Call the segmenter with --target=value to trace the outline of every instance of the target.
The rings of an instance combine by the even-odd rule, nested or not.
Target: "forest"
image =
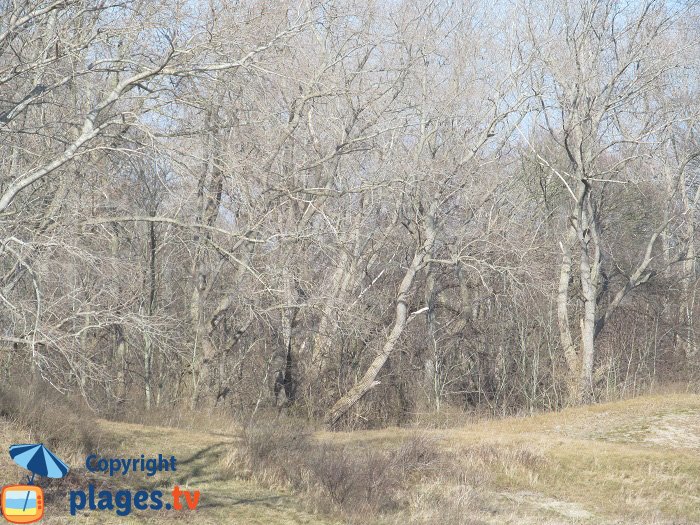
[[[700,9],[696,1],[534,0],[298,0],[0,0],[0,373],[3,385],[42,385],[59,396],[78,397],[105,418],[125,411],[218,410],[247,421],[283,411],[339,430],[404,425],[439,413],[526,414],[631,397],[671,384],[694,388],[700,368],[697,210],[700,199]]]

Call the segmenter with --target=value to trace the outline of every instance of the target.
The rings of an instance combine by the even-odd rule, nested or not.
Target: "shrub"
[[[244,448],[248,467],[259,480],[269,483],[288,486],[295,490],[305,492],[320,509],[326,511],[339,511],[348,516],[355,516],[389,512],[396,509],[404,502],[406,486],[414,475],[420,476],[437,471],[436,465],[438,457],[435,445],[432,441],[418,435],[408,438],[395,448],[385,449],[339,445],[315,440],[310,429],[302,424],[292,422],[259,425],[246,429]]]
[[[0,387],[0,416],[24,428],[28,433],[27,442],[42,443],[66,459],[77,458],[87,452],[98,450],[106,443],[91,411],[80,402],[66,397],[40,384],[24,388],[20,391],[18,387],[5,384]]]

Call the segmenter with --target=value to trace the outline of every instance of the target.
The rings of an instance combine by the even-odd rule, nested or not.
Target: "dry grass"
[[[437,471],[440,459],[437,448],[430,438],[419,434],[407,435],[399,445],[380,447],[357,447],[350,445],[336,445],[330,441],[318,442],[308,428],[293,421],[280,421],[273,423],[246,429],[243,451],[248,469],[259,482],[272,486],[280,486],[305,495],[315,510],[328,514],[341,515],[351,521],[365,519],[367,515],[380,516],[392,514],[403,505],[407,487],[415,479],[423,478]]]
[[[376,431],[345,433],[314,432],[291,421],[278,420],[274,424],[233,432],[198,431],[116,422],[99,421],[102,434],[110,436],[110,444],[120,455],[174,453],[182,465],[176,475],[159,475],[154,483],[166,489],[176,483],[202,491],[202,508],[187,516],[187,523],[255,523],[276,525],[289,524],[370,523],[426,525],[529,524],[661,525],[700,524],[700,396],[670,393],[522,418],[485,419],[460,426],[421,431],[395,428]],[[87,513],[76,521],[87,523],[166,523],[185,519],[164,513],[135,513],[125,520],[108,513]],[[9,444],[28,431],[23,426],[6,422],[0,425],[0,437]],[[9,461],[0,455],[2,483],[18,481]],[[46,523],[65,523],[65,510],[57,499]],[[143,487],[144,476],[132,475],[119,481],[122,487]]]
[[[688,394],[669,393],[521,418],[486,419],[456,428],[436,430],[430,433],[463,476],[456,481],[452,473],[445,473],[438,486],[417,485],[413,508],[406,511],[411,515],[430,514],[424,501],[435,498],[438,508],[448,508],[435,491],[442,490],[447,494],[462,494],[451,498],[459,509],[469,502],[471,519],[478,523],[569,523],[689,524],[700,521],[700,396]],[[334,434],[322,433],[322,438],[337,443],[376,446],[400,441],[410,430],[393,428],[379,431]],[[419,497],[427,491],[430,497]]]
[[[13,423],[19,432],[17,439],[19,443],[43,443],[65,460],[73,462],[79,459],[85,452],[105,450],[109,447],[108,437],[101,431],[94,414],[79,400],[62,397],[56,391],[40,385],[20,388],[6,384],[0,386],[0,417]]]
[[[502,472],[497,485],[508,490],[533,490],[545,496],[583,505],[594,514],[613,520],[622,519],[637,523],[700,523],[700,460],[697,443],[700,414],[700,397],[692,395],[668,394],[569,410],[527,419],[490,422],[476,428],[453,431],[449,437],[449,445],[455,453],[464,450],[464,441],[475,438],[504,447],[516,445],[531,447],[548,459],[532,472],[514,470]],[[647,436],[656,436],[655,441]]]

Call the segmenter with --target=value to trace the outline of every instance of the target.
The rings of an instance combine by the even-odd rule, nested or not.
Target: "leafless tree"
[[[293,410],[333,426],[404,421],[418,412],[453,406],[503,412],[552,408],[626,393],[665,379],[687,379],[697,360],[697,213],[700,160],[697,137],[698,7],[695,3],[580,1],[573,2],[385,1],[213,2],[67,0],[0,1],[0,360],[9,375],[47,381],[63,392],[80,393],[97,409],[121,410],[130,406],[222,408],[253,418],[266,410]],[[644,326],[644,342],[638,341],[631,319]]]

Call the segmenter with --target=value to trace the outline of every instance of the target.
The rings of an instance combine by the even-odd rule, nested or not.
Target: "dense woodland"
[[[67,395],[82,396],[95,411],[112,414],[124,409],[213,408],[247,418],[281,409],[341,428],[400,424],[437,411],[479,410],[499,414],[551,409],[632,395],[667,382],[692,385],[700,370],[697,209],[700,198],[700,9],[696,2],[587,0],[301,1],[209,0],[0,0],[0,372],[6,385],[39,382]]]

